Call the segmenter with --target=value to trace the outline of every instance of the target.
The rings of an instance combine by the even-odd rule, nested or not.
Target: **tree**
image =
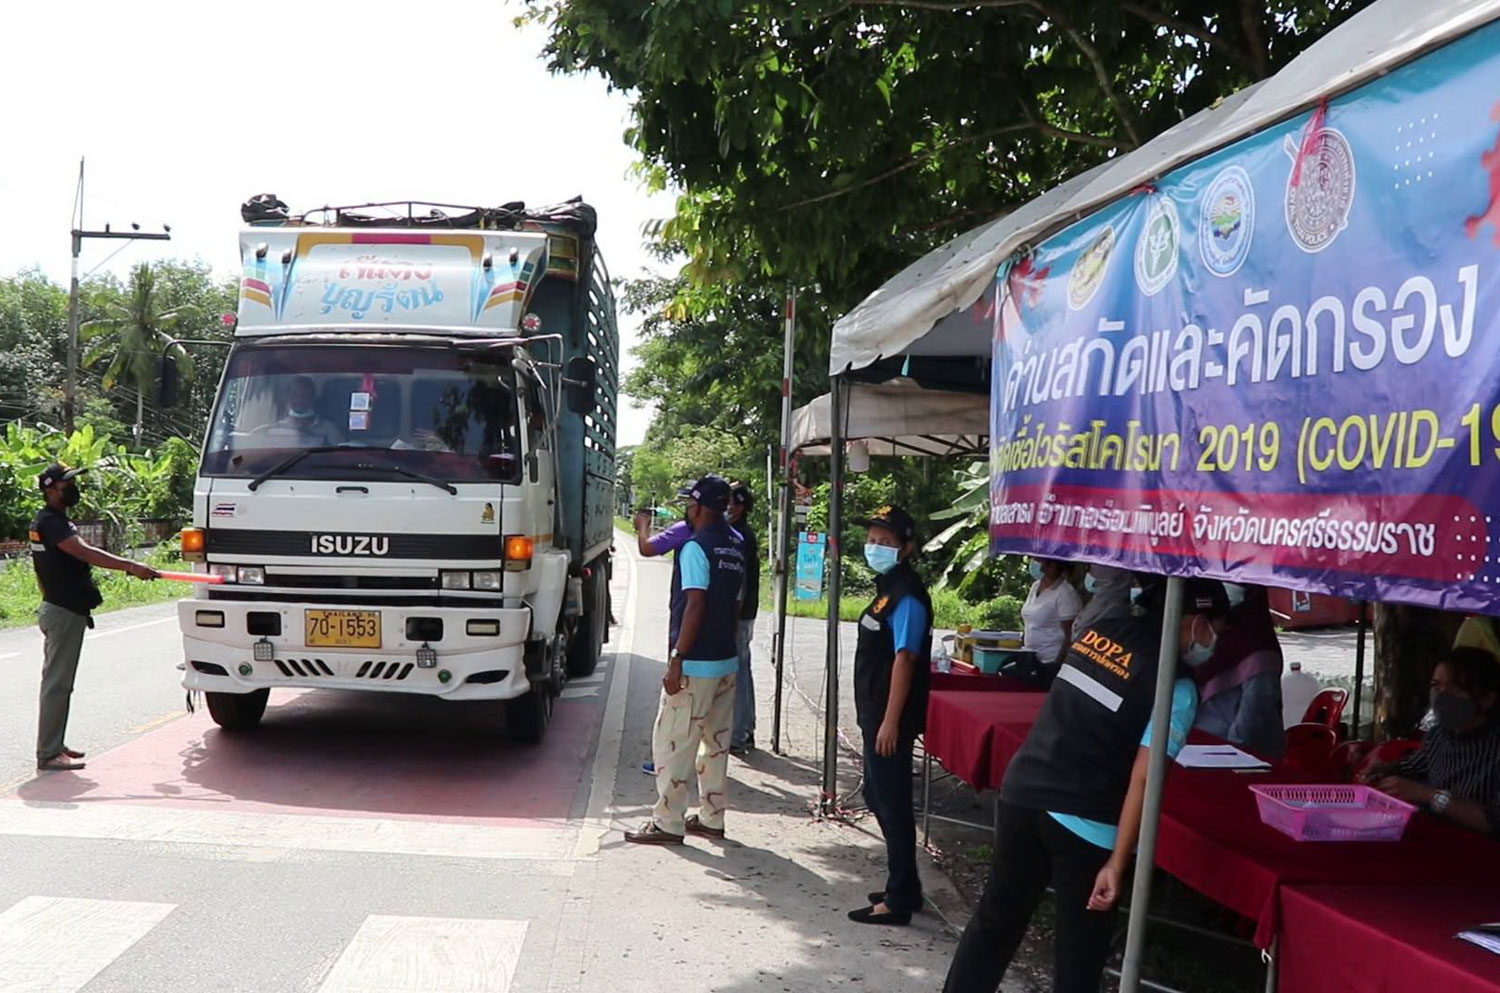
[[[66,343],[67,293],[63,288],[48,281],[39,270],[32,269],[0,282],[0,418],[49,419],[55,415],[60,395],[52,385],[61,382]]]
[[[135,389],[136,413],[133,431],[136,442],[140,442],[143,429],[145,395],[153,390],[159,358],[173,338],[175,330],[192,312],[185,306],[170,307],[163,293],[159,293],[156,273],[148,263],[142,263],[133,270],[128,289],[123,299],[110,299],[103,302],[103,315],[81,327],[80,339],[90,343],[82,361],[86,368],[105,362],[102,380],[104,391],[112,391],[122,380]],[[185,378],[191,378],[191,359],[181,346],[175,347]]]
[[[633,141],[649,183],[685,190],[662,236],[687,247],[693,285],[761,273],[805,285],[819,284],[844,311],[897,268],[944,240],[1022,203],[1106,158],[1134,147],[1228,93],[1269,75],[1370,0],[1129,0],[1113,5],[1081,0],[722,0],[717,2],[640,4],[637,0],[530,0],[531,15],[551,30],[546,55],[560,72],[596,72],[633,95]]]

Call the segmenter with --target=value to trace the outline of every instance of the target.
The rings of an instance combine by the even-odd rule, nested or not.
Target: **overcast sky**
[[[598,78],[552,77],[539,57],[545,32],[512,25],[520,4],[503,0],[427,0],[419,4],[366,0],[358,5],[311,0],[232,4],[147,0],[130,3],[74,2],[8,4],[0,73],[6,139],[0,159],[0,201],[6,214],[0,239],[0,275],[37,265],[59,283],[68,280],[69,224],[79,157],[87,157],[85,226],[173,226],[169,243],[137,242],[105,261],[120,243],[86,242],[82,267],[125,274],[135,262],[158,257],[202,258],[226,277],[238,271],[239,204],[253,193],[274,192],[298,212],[324,204],[405,199],[484,205],[519,200],[538,206],[581,194],[599,209],[599,241],[614,277],[640,275],[651,264],[642,248],[642,225],[671,214],[671,196],[648,196],[629,171],[635,157],[623,142],[628,101]],[[650,419],[648,411],[622,410],[619,443],[637,443]]]

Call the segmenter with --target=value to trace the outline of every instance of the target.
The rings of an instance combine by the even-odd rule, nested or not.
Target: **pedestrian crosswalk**
[[[0,985],[8,993],[76,993],[150,931],[176,908],[171,904],[31,896],[0,913]]]
[[[371,916],[364,922],[321,986],[318,993],[418,993],[422,991],[453,991],[457,993],[505,993],[509,990],[528,925],[521,921]]]
[[[325,975],[311,975],[299,987],[324,993],[510,993],[527,932],[527,922],[519,920],[370,915],[355,929]],[[0,913],[0,988],[7,993],[80,993],[111,966],[124,963],[134,947],[178,908],[173,904],[59,897],[29,896]]]

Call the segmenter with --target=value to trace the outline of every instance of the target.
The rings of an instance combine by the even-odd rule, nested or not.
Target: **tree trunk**
[[[1430,670],[1437,656],[1451,646],[1464,615],[1415,606],[1372,603],[1375,641],[1374,664],[1375,704],[1374,723],[1376,740],[1407,736],[1412,732],[1428,708]]]

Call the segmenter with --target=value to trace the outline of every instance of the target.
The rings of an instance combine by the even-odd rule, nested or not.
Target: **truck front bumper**
[[[525,646],[531,627],[531,612],[525,608],[487,608],[465,609],[341,604],[333,606],[188,598],[179,602],[179,620],[184,639],[184,688],[209,692],[246,693],[269,687],[306,687],[423,694],[457,700],[501,700],[519,697],[531,688],[524,666]],[[311,646],[306,643],[304,613],[308,608],[377,612],[381,620],[381,648],[346,648]],[[405,638],[407,617],[440,618],[443,622],[443,638],[427,642]],[[280,614],[280,635],[250,635],[247,614]],[[470,635],[468,621],[498,622],[498,635]],[[269,658],[256,658],[256,642],[270,641]],[[418,650],[426,644],[437,656],[419,663]]]

